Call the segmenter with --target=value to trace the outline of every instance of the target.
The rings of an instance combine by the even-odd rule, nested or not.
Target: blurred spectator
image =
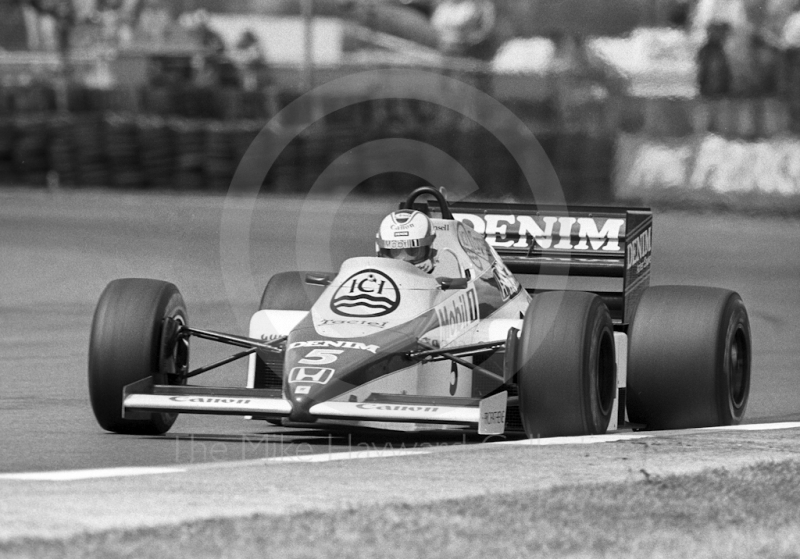
[[[748,18],[752,28],[751,39],[751,63],[753,71],[752,89],[746,93],[761,96],[768,96],[775,95],[779,89],[779,83],[782,48],[780,37],[786,19],[792,12],[798,0],[747,0]]]
[[[61,51],[62,55],[68,51],[70,42],[70,35],[75,22],[75,12],[71,3],[60,0],[23,0],[23,7],[30,45],[35,50]]]
[[[782,41],[784,46],[787,50],[794,49],[800,49],[800,9],[796,9],[786,20],[782,34]]]
[[[211,27],[208,13],[204,10],[197,11],[183,14],[180,18],[181,24],[202,48],[204,55],[195,77],[196,86],[205,87],[224,87],[241,88],[241,77],[238,69],[226,52],[225,44],[221,36]]]
[[[708,26],[714,23],[724,23],[728,25],[724,48],[730,73],[729,95],[774,95],[782,88],[781,84],[786,78],[785,57],[782,52],[786,47],[785,33],[787,22],[800,6],[800,0],[698,0],[692,22],[693,36],[698,45],[706,44]],[[716,45],[710,51],[715,52]]]
[[[800,8],[789,16],[783,29],[782,40],[785,49],[783,67],[785,95],[789,105],[792,122],[793,132],[800,132]]]
[[[755,70],[752,52],[752,39],[754,27],[748,16],[745,0],[698,0],[692,25],[694,40],[705,48],[706,54],[699,57],[700,62],[705,59],[719,61],[723,60],[718,52],[719,38],[711,39],[712,27],[714,33],[722,33],[723,25],[726,29],[722,40],[729,76],[727,94],[742,94],[751,92],[758,87],[759,78]],[[721,80],[716,85],[722,85]],[[699,74],[704,75],[703,69]]]
[[[715,22],[708,25],[706,42],[700,49],[698,53],[698,84],[701,95],[708,97],[724,96],[730,93],[731,87],[731,72],[725,48],[725,42],[729,32],[729,24],[722,22]]]
[[[778,46],[769,41],[767,37],[759,33],[753,35],[752,42],[752,52],[754,71],[754,78],[753,87],[750,93],[761,96],[777,94],[778,89],[780,60],[781,56],[781,52]]]
[[[689,0],[680,0],[671,5],[668,15],[668,20],[671,26],[678,28],[686,28],[689,23],[689,17],[691,10],[691,8]]]
[[[76,14],[76,18],[80,21],[87,21],[94,18],[97,7],[97,0],[72,0],[72,4],[74,7]]]
[[[104,43],[114,45],[118,44],[118,35],[121,24],[123,0],[98,0],[97,5],[97,16],[100,24],[101,36]]]
[[[84,1],[78,2],[83,4],[81,10],[84,20],[90,20],[100,25],[100,38],[107,44],[128,48],[134,41],[134,29],[140,16],[145,8],[152,9],[145,0],[93,0],[88,3]]]
[[[762,22],[762,33],[770,44],[780,46],[782,36],[786,22],[800,4],[800,0],[766,0],[766,5],[764,17]]]
[[[135,31],[135,36],[138,43],[152,47],[163,45],[167,40],[172,21],[171,15],[161,0],[143,0],[143,5],[138,20]]]
[[[20,0],[21,7],[25,23],[28,47],[31,50],[42,50],[53,51],[57,50],[55,27],[55,19],[50,15],[41,13],[34,5],[26,0]]]
[[[239,66],[242,78],[242,86],[245,91],[254,91],[259,90],[266,86],[269,82],[269,68],[266,61],[266,57],[260,41],[252,30],[246,30],[242,35],[236,46],[236,51],[233,56]]]
[[[749,24],[746,7],[744,0],[699,0],[696,5],[693,22],[694,34],[704,35],[711,23],[725,23],[732,32],[745,32],[749,30]]]
[[[479,47],[489,39],[494,29],[496,17],[494,4],[489,0],[441,0],[436,7],[431,19],[432,24],[439,34],[440,47],[443,52],[459,56],[478,56]]]

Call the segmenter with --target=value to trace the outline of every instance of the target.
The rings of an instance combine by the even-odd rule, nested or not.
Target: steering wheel
[[[437,201],[439,205],[443,219],[454,219],[446,200],[441,192],[430,186],[426,186],[415,189],[400,206],[401,209],[412,209],[414,203],[418,197],[427,194],[433,196]]]

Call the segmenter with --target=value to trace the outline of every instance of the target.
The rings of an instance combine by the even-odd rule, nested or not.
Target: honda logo
[[[291,370],[289,377],[289,382],[325,384],[330,380],[334,373],[334,369],[329,368],[309,367],[296,367]]]

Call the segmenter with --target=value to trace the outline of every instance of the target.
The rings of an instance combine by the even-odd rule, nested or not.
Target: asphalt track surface
[[[372,448],[456,443],[463,441],[459,434],[423,435],[402,438],[371,434],[332,434],[281,428],[235,418],[183,415],[166,437],[119,436],[103,432],[94,421],[87,397],[86,366],[89,330],[95,303],[106,283],[119,277],[149,277],[173,281],[182,291],[194,326],[240,333],[246,331],[246,319],[257,307],[259,292],[241,286],[263,286],[272,273],[306,267],[308,261],[335,268],[345,257],[372,253],[374,232],[384,214],[396,207],[397,200],[347,199],[342,206],[279,197],[259,198],[242,243],[250,269],[222,271],[231,256],[220,250],[221,231],[226,231],[232,215],[249,221],[246,202],[225,200],[221,197],[130,194],[85,191],[54,193],[10,189],[0,195],[0,473],[128,466],[175,465],[346,451],[364,442]],[[655,216],[653,284],[717,285],[739,291],[750,312],[754,349],[753,378],[747,422],[800,421],[800,244],[800,220],[674,212]],[[245,383],[245,365],[241,361],[199,378],[198,384],[239,386]],[[201,341],[192,346],[193,365],[228,355],[227,347]]]

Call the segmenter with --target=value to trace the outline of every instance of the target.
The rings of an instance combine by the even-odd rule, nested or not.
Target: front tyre
[[[630,421],[646,425],[648,429],[674,429],[732,425],[740,423],[743,419],[749,394],[751,365],[751,344],[749,318],[741,297],[735,292],[718,288],[686,286],[655,286],[645,290],[633,319],[630,332],[627,395],[627,408]]]
[[[606,432],[611,417],[616,389],[616,363],[613,327],[609,312],[602,299],[593,294],[582,292],[554,292],[535,294],[526,312],[521,331],[517,359],[518,383],[522,423],[528,438],[601,434]]]
[[[188,318],[183,298],[175,285],[162,281],[134,278],[116,280],[109,283],[99,299],[94,315],[89,346],[88,377],[90,400],[95,417],[102,428],[112,432],[128,434],[162,434],[168,431],[176,419],[178,414],[162,413],[142,414],[142,418],[128,419],[122,417],[123,388],[127,385],[151,376],[155,384],[178,384],[174,373],[185,372],[188,366],[188,340],[179,340],[175,343],[168,343],[165,327],[167,317],[179,324],[188,325]]]

